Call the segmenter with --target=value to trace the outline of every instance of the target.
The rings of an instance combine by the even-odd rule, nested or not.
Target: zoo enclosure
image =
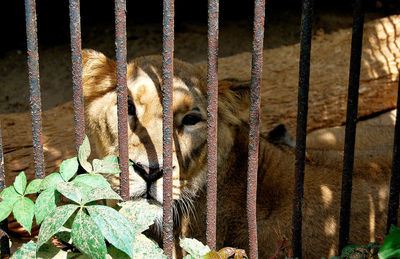
[[[301,28],[301,36],[299,70],[298,112],[296,134],[295,191],[293,203],[293,234],[292,238],[294,257],[301,258],[302,250],[301,230],[302,226],[303,184],[304,179],[306,135],[310,65],[311,36],[313,0],[304,0]],[[344,154],[339,237],[339,251],[347,244],[349,236],[349,224],[356,125],[357,119],[358,94],[364,17],[363,0],[354,0],[354,16],[351,52]],[[256,204],[260,107],[260,97],[264,32],[265,0],[254,0],[254,37],[253,41],[249,144],[248,164],[247,213],[249,236],[249,258],[257,258],[257,246]],[[172,191],[172,99],[173,62],[174,40],[174,0],[163,0],[163,64],[162,68],[163,94],[163,159],[164,171],[163,240],[164,250],[168,257],[172,258],[172,232],[173,224],[171,195]],[[208,45],[207,92],[208,96],[207,121],[208,160],[207,189],[207,243],[211,248],[215,248],[216,238],[217,152],[217,113],[218,87],[217,70],[219,19],[219,0],[209,0],[208,17]],[[119,140],[120,167],[122,171],[120,179],[121,195],[125,200],[129,198],[127,128],[127,97],[126,0],[115,0],[115,39],[116,44],[118,124]],[[42,141],[41,103],[39,75],[39,65],[35,0],[25,0],[29,79],[35,172],[37,178],[44,178],[44,159]],[[79,0],[69,0],[72,62],[73,96],[74,106],[76,150],[82,142],[85,135],[82,81],[80,6]],[[387,224],[388,228],[392,224],[397,225],[400,183],[400,130],[399,115],[396,119],[390,193]],[[1,128],[0,130],[0,191],[5,187],[4,162],[1,143]],[[10,254],[7,235],[0,233],[1,243],[1,257]],[[2,230],[7,230],[7,219],[0,224]],[[399,99],[396,112],[399,114]]]

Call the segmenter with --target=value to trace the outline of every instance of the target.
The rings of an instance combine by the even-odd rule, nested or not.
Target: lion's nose
[[[163,174],[163,170],[161,168],[157,167],[149,167],[140,163],[134,163],[134,165],[133,166],[137,173],[147,182],[154,182],[161,178]]]

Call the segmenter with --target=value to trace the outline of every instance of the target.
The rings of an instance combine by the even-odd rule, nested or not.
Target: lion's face
[[[160,217],[162,213],[163,193],[163,158],[162,85],[161,73],[162,61],[161,56],[151,56],[134,59],[128,66],[127,78],[128,86],[128,134],[129,158],[134,164],[130,169],[129,181],[130,185],[130,195],[132,199],[145,199],[160,206]],[[207,111],[205,73],[200,69],[182,61],[174,60],[173,97],[173,195],[174,203],[179,210],[186,214],[192,211],[195,198],[205,185],[207,166],[207,145],[206,141],[207,131]],[[114,154],[118,156],[118,128],[115,62],[107,58],[102,54],[92,50],[84,50],[83,55],[83,83],[84,87],[86,132],[100,157]],[[243,118],[248,118],[248,82],[239,82],[235,80],[224,80],[219,82],[218,125],[218,181],[223,180],[228,169],[229,159],[236,137],[237,127],[243,124]],[[109,180],[115,188],[119,188],[119,178],[114,176]]]
[[[159,75],[157,64],[147,66],[147,63],[141,68],[140,62],[150,62],[147,60],[139,60],[137,70],[134,76],[130,77],[128,81],[129,97],[128,105],[129,123],[129,158],[134,164],[131,169],[130,190],[131,197],[136,198],[140,197],[156,201],[161,204],[163,199],[163,182],[162,178],[163,168],[163,135],[161,82],[159,77],[152,78],[145,69],[150,67],[150,71]],[[173,81],[173,110],[174,114],[173,121],[173,200],[179,200],[193,197],[204,181],[202,165],[205,159],[206,119],[206,111],[204,105],[204,100],[198,88],[199,78],[186,78],[182,77],[175,77]],[[151,63],[158,63],[159,58],[154,58]],[[114,104],[114,114],[116,109]],[[118,125],[114,121],[113,125]]]
[[[152,56],[144,58],[138,58],[129,64],[128,75],[128,118],[129,122],[128,133],[129,158],[134,164],[130,169],[130,196],[134,199],[146,199],[160,205],[163,203],[163,137],[161,76],[161,57]],[[173,80],[173,178],[173,200],[178,201],[191,201],[198,191],[204,185],[206,170],[206,101],[204,97],[202,79],[191,65],[175,60],[175,76]],[[84,91],[85,97],[87,133],[100,156],[118,154],[118,126],[114,63],[107,59],[103,55],[93,51],[84,51]],[[119,186],[119,182],[117,178],[111,180],[114,186]]]

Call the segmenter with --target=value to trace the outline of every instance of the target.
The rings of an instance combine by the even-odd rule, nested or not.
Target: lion
[[[174,258],[181,258],[183,253],[177,244],[180,237],[194,237],[205,243],[207,148],[206,138],[207,118],[206,81],[204,71],[188,63],[175,59],[173,83],[173,194],[175,219],[174,236]],[[137,58],[128,63],[127,75],[128,95],[128,137],[129,159],[134,163],[129,169],[130,199],[144,199],[159,206],[160,214],[152,235],[160,240],[158,233],[162,223],[163,186],[162,131],[161,56],[148,56]],[[218,150],[217,249],[228,246],[248,249],[246,211],[246,188],[248,133],[249,82],[228,79],[218,82]],[[304,188],[303,225],[303,258],[318,258],[337,254],[344,127],[317,130],[307,136],[307,161]],[[366,122],[359,122],[359,130],[357,135],[352,197],[352,209],[350,227],[350,242],[363,244],[375,240],[376,234],[385,234],[385,229],[393,134],[393,120],[390,125],[376,126]],[[281,124],[266,135],[261,135],[257,189],[257,217],[259,258],[267,258],[275,253],[280,240],[291,237],[292,207],[294,184],[294,140]],[[92,50],[83,50],[83,87],[85,102],[86,133],[99,156],[118,155],[118,135],[115,62],[99,52]],[[108,179],[116,189],[119,185],[118,176]],[[373,134],[380,134],[379,143]]]

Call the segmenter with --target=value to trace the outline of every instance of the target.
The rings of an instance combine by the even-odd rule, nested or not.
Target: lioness
[[[206,146],[206,85],[203,72],[190,64],[175,59],[173,85],[174,134],[173,157],[173,196],[177,222],[175,237],[193,237],[205,242],[205,216]],[[217,248],[230,246],[247,249],[247,228],[245,207],[248,136],[248,126],[245,119],[249,103],[249,86],[247,82],[224,80],[219,83],[218,136]],[[162,214],[163,192],[162,171],[162,133],[161,70],[162,60],[160,56],[149,56],[135,59],[128,64],[129,159],[135,163],[130,168],[130,195],[132,199],[145,199],[160,206],[160,225]],[[306,171],[303,223],[303,258],[319,258],[337,253],[343,140],[343,127],[314,132],[308,136],[308,159]],[[294,177],[294,164],[293,143],[281,125],[260,141],[257,207],[259,251],[260,258],[267,258],[275,253],[277,244],[282,237],[291,237],[291,226]],[[377,143],[366,134],[358,134],[352,200],[351,242],[364,243],[374,239],[376,234],[385,234],[386,211],[391,153],[392,127],[381,127],[373,132],[382,134],[388,143]],[[115,63],[100,53],[92,50],[84,50],[83,55],[83,77],[87,134],[100,156],[118,154],[118,144]],[[109,179],[115,187],[119,186],[118,178]],[[181,252],[176,248],[175,257],[181,257]]]

